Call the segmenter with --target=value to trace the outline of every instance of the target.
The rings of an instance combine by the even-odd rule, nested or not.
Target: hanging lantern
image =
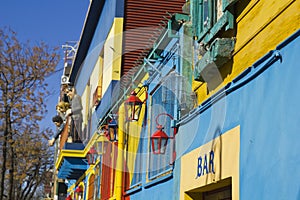
[[[75,192],[78,196],[79,198],[80,196],[80,200],[83,196],[83,189],[82,188],[78,186],[75,190]]]
[[[100,155],[104,154],[106,151],[109,140],[107,138],[107,130],[103,128],[104,129],[102,129],[98,132],[99,136],[97,140],[96,147],[97,153]]]
[[[157,128],[158,130],[150,137],[152,146],[152,152],[155,154],[163,154],[165,153],[167,144],[169,137],[162,129],[163,129],[162,125],[158,125]]]
[[[95,164],[97,159],[97,152],[94,147],[92,147],[87,154],[87,156],[88,164],[91,165]]]
[[[143,102],[137,97],[135,92],[133,90],[130,95],[128,99],[126,100],[124,105],[125,107],[126,121],[138,121]]]
[[[109,134],[108,133],[109,139],[109,140],[113,142],[118,140],[118,125],[116,120],[114,119],[113,119],[109,122],[108,126],[108,130]]]
[[[68,195],[66,199],[64,200],[72,200],[71,195]]]

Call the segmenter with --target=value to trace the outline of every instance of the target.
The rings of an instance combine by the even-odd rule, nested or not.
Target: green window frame
[[[218,1],[222,1],[220,0],[194,0],[193,8],[194,14],[193,12],[194,21],[193,25],[196,25],[196,35],[200,36],[209,31],[213,25],[217,22],[218,12],[220,12],[220,6],[218,9]]]
[[[205,44],[210,43],[219,31],[224,28],[226,32],[226,30],[234,28],[234,20],[233,15],[230,11],[230,7],[238,0],[191,0],[191,9],[193,32],[195,39],[199,41],[203,41]]]

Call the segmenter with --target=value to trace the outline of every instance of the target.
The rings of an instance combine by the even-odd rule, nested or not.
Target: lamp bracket
[[[167,113],[161,113],[157,115],[156,118],[156,122],[157,126],[161,126],[158,122],[158,118],[163,115],[170,117],[172,121],[174,119],[173,116]]]

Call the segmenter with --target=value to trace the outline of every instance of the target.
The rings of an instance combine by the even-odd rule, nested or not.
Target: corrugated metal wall
[[[142,63],[142,59],[146,56],[163,29],[166,27],[167,21],[170,17],[170,14],[178,13],[182,13],[182,7],[186,0],[171,0],[167,1],[159,0],[144,0],[140,1],[134,0],[125,0],[124,29],[124,43],[122,65],[122,77],[126,74],[129,78],[137,71],[132,69]]]

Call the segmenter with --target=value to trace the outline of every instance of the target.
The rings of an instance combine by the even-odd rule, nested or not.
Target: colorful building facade
[[[62,83],[62,98],[69,88],[74,90],[81,101],[80,117],[76,117],[75,110],[68,115],[65,128],[60,137],[60,149],[56,163],[57,176],[68,185],[68,199],[179,199],[189,200],[226,199],[299,199],[300,173],[298,167],[300,160],[297,145],[299,126],[299,80],[296,76],[299,71],[297,56],[300,49],[300,2],[295,0],[208,0],[170,1],[166,2],[150,0],[140,2],[125,0],[101,1],[92,0],[89,8],[77,51],[68,74],[64,74],[68,80]],[[67,141],[74,131],[79,137],[81,141]],[[71,111],[75,101],[71,97]]]

